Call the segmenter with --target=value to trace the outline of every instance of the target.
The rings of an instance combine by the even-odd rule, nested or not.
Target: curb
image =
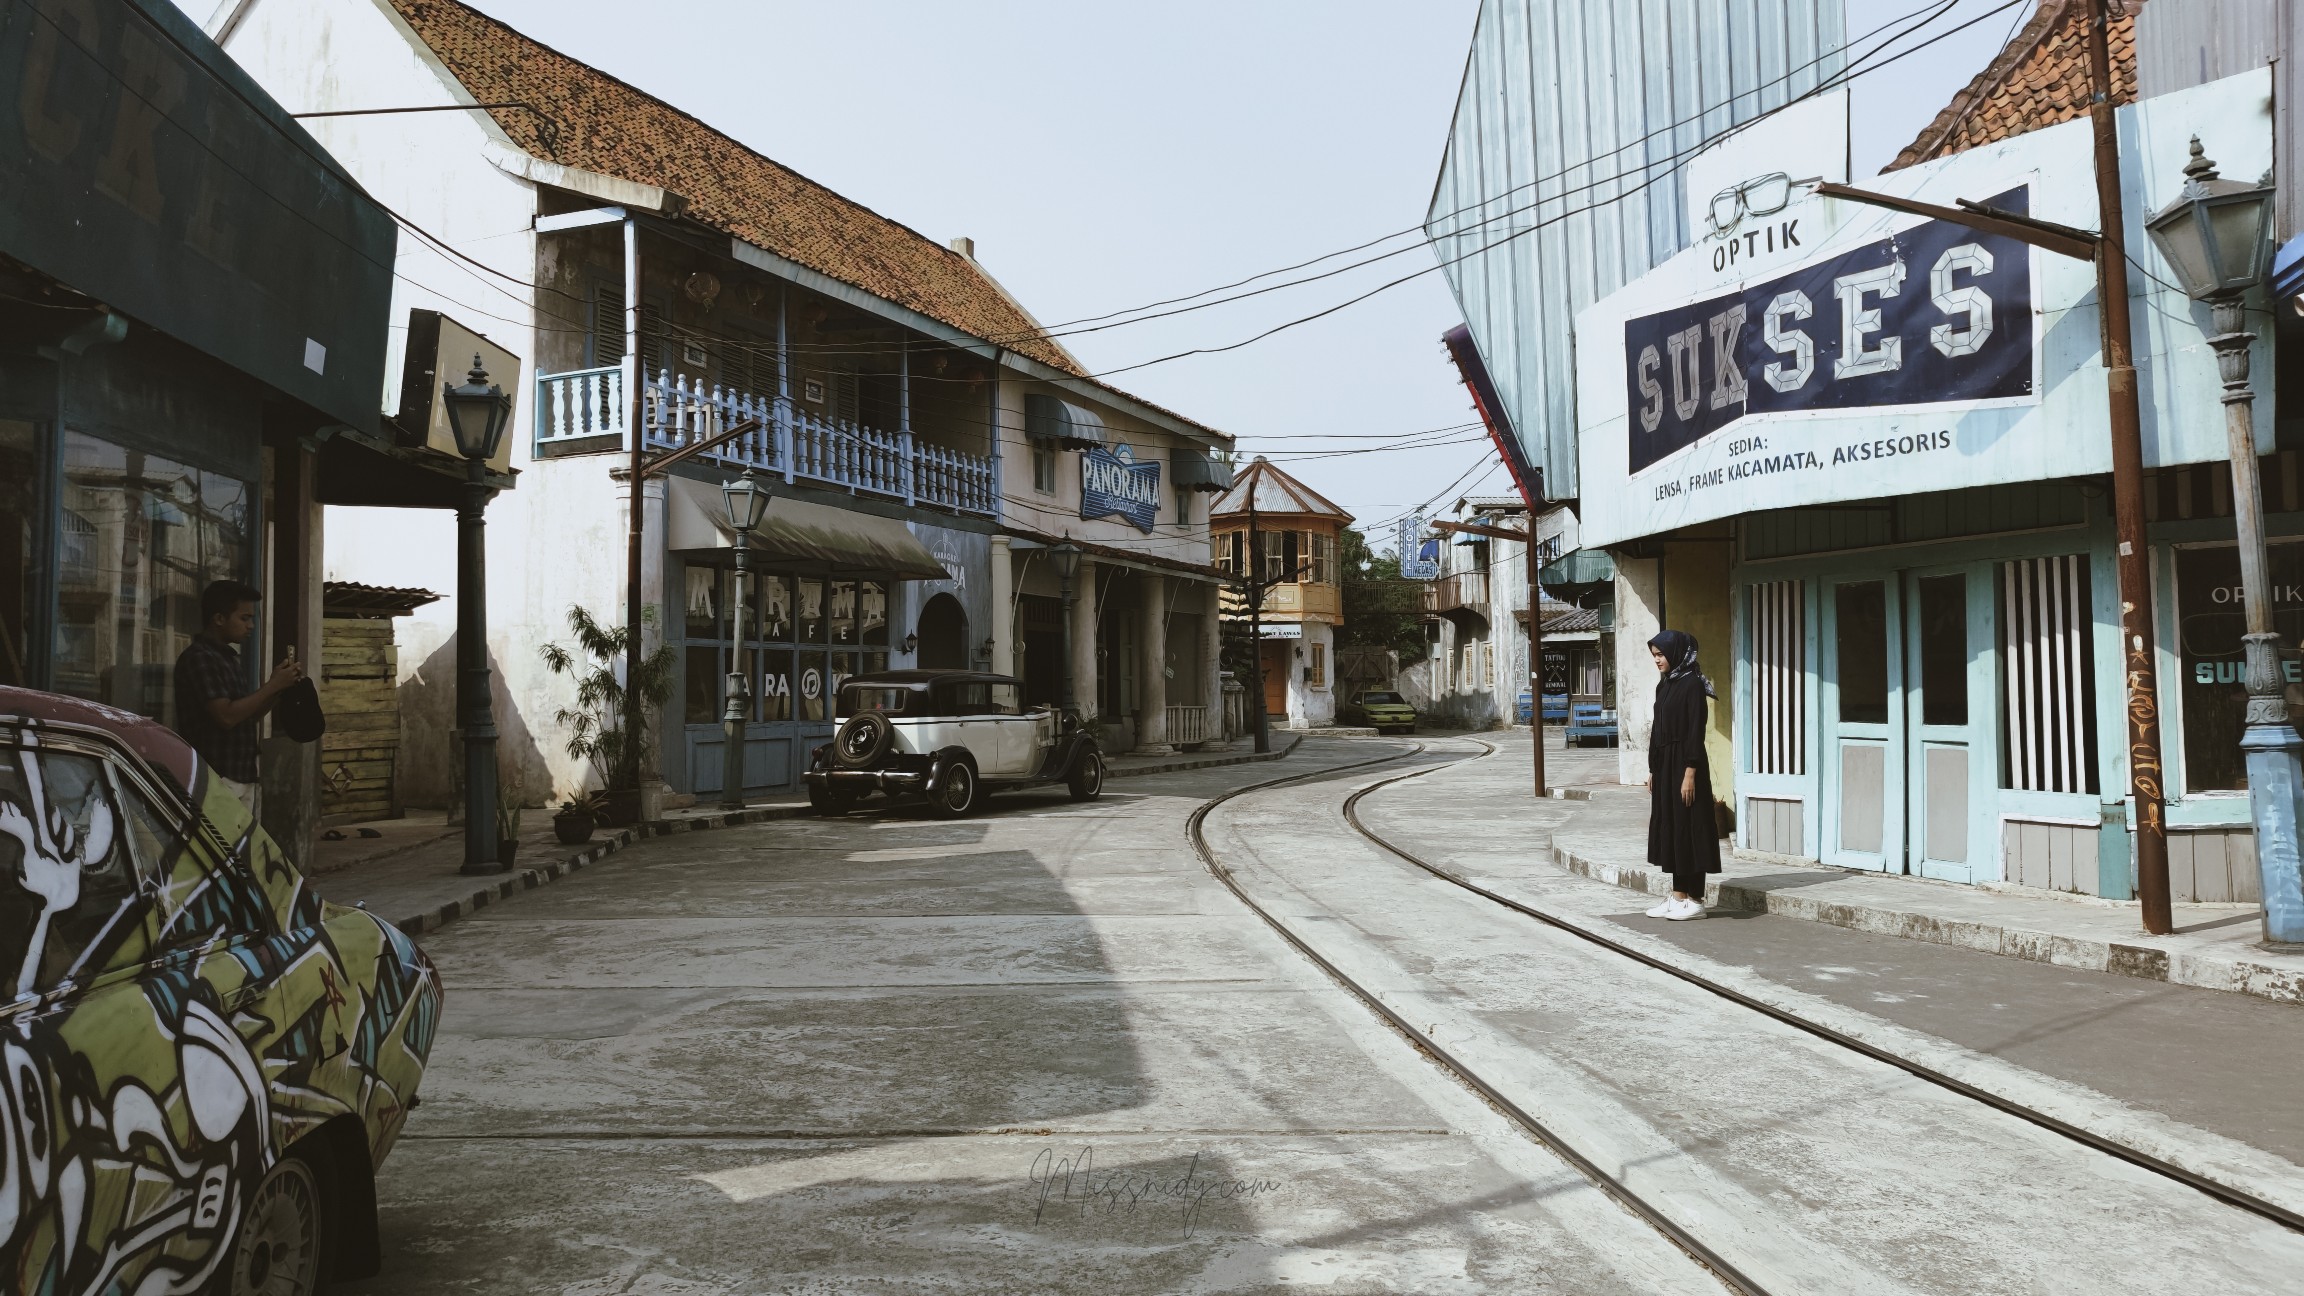
[[[420,936],[518,892],[534,889],[576,872],[636,842],[650,838],[803,817],[811,812],[804,806],[774,806],[673,820],[656,820],[625,828],[549,865],[523,870],[481,887],[463,899],[390,922],[409,936]]]
[[[2238,957],[1994,925],[1863,904],[1817,900],[1725,879],[1718,882],[1716,907],[1742,911],[1766,912],[1860,931],[2088,971],[2248,995],[2277,1002],[2304,1005],[2304,970]],[[1550,849],[1554,863],[1568,872],[1643,894],[1656,895],[1668,879],[1648,867],[1632,868],[1592,861],[1554,843]]]
[[[704,831],[813,816],[812,810],[802,805],[786,805],[643,823],[621,830],[549,865],[522,870],[476,889],[465,898],[390,922],[411,937],[424,935],[493,903],[561,879],[642,840],[681,833]],[[1302,741],[1300,734],[1276,751],[1169,762],[1155,766],[1108,773],[1108,778],[1134,777],[1282,759]]]

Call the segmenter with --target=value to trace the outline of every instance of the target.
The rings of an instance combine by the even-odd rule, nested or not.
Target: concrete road
[[[1421,1029],[1775,1292],[2291,1292],[2304,1272],[2304,1236],[1767,1018],[1471,895],[1377,849],[1343,826],[1338,809],[1348,790],[1383,776],[1368,773],[1295,793],[1249,794],[1209,816],[1209,838],[1254,896]],[[1529,833],[1525,858],[1542,848],[1517,770],[1486,761],[1378,791],[1366,802],[1372,826],[1444,861],[1453,843],[1466,843],[1492,870],[1514,851],[1502,827]],[[1520,868],[1521,887],[1565,908],[1621,915],[1624,893],[1577,877]],[[1574,813],[1570,803],[1553,803],[1544,816]]]
[[[1266,929],[1203,871],[1185,844],[1185,818],[1204,799],[1246,782],[1379,756],[1405,743],[1311,744],[1284,763],[1126,780],[1092,806],[1043,792],[996,800],[981,818],[949,823],[902,812],[665,838],[445,928],[425,941],[449,988],[441,1038],[411,1131],[380,1176],[386,1271],[348,1292],[691,1296],[761,1292],[1718,1292],[1709,1275],[1458,1086]],[[1281,822],[1333,813],[1316,791],[1268,794],[1258,811]]]

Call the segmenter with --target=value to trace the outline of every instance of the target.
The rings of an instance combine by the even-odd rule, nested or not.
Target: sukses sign
[[[2035,387],[2031,257],[2025,244],[1947,222],[1929,221],[1770,280],[1743,285],[1736,292],[1625,321],[1628,471],[1635,473],[1753,414],[1895,406],[1916,407],[2027,398]],[[1987,205],[2019,215],[2029,212],[2029,188],[2019,187],[1988,201]]]

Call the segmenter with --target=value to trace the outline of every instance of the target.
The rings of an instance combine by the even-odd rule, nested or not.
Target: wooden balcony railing
[[[966,513],[998,517],[998,488],[994,460],[923,442],[908,432],[895,433],[812,414],[781,397],[761,396],[661,372],[642,385],[644,448],[669,451],[705,439],[749,418],[760,428],[704,453],[700,457],[780,475],[788,481],[806,480]],[[538,456],[591,449],[630,451],[622,368],[612,366],[537,376],[535,398],[535,449]]]

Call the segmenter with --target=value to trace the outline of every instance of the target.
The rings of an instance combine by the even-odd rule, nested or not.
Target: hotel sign
[[[1154,530],[1160,503],[1160,462],[1156,460],[1136,461],[1131,446],[1123,444],[1108,450],[1097,446],[1081,453],[1082,485],[1080,515],[1084,520],[1119,515],[1147,534]]]

